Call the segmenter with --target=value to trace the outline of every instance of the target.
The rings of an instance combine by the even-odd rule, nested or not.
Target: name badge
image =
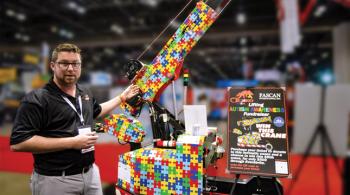
[[[79,135],[84,134],[88,134],[92,132],[91,126],[83,126],[78,128]],[[94,146],[89,147],[91,148],[82,149],[81,152],[81,153],[85,153],[90,152],[94,150]]]

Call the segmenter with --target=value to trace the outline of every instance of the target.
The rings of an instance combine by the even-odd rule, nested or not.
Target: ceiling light
[[[70,39],[74,38],[74,33],[63,28],[61,29],[59,29],[58,34],[63,37]]]
[[[57,31],[57,27],[55,26],[51,26],[50,30],[52,31],[50,32],[56,33]]]
[[[198,50],[198,55],[201,56],[205,56],[206,52],[202,50],[200,50],[199,52]]]
[[[116,33],[121,35],[124,34],[124,29],[120,26],[116,24],[112,24],[110,28],[110,30]]]
[[[101,59],[99,55],[94,55],[93,57],[93,61],[97,63],[98,63],[102,60]]]
[[[210,57],[206,57],[208,58],[205,58],[205,62],[209,64],[212,63],[212,59]]]
[[[71,39],[75,38],[74,37],[74,33],[73,33],[69,31],[67,31],[66,34],[66,38]]]
[[[141,3],[145,5],[147,5],[151,7],[157,7],[159,2],[157,1],[159,0],[140,0],[140,4]]]
[[[138,22],[140,25],[144,25],[145,24],[145,20],[142,18],[140,18],[139,17]]]
[[[9,9],[6,10],[6,15],[12,17],[16,14],[15,13],[13,10]]]
[[[17,39],[21,39],[22,35],[19,33],[15,33],[14,37]]]
[[[86,13],[86,9],[85,8],[80,6],[81,7],[79,7],[76,9],[78,13],[82,15]]]
[[[16,13],[16,19],[22,22],[26,20],[26,15],[22,13],[18,13],[17,15]]]
[[[59,35],[63,37],[65,37],[67,32],[65,29],[60,29],[58,32]]]
[[[245,46],[247,42],[247,38],[245,37],[241,37],[240,39],[240,43],[243,47],[244,44]]]
[[[23,41],[26,42],[30,41],[30,37],[27,35],[23,35],[22,38]]]
[[[242,55],[246,55],[248,52],[248,48],[246,47],[242,47],[240,50],[240,51]]]
[[[70,1],[67,5],[67,7],[71,10],[75,11],[79,14],[82,15],[86,13],[86,8],[77,4],[76,2],[72,1]]]
[[[14,37],[19,40],[21,40],[25,42],[26,42],[30,41],[30,37],[27,35],[19,33],[15,33]]]
[[[104,52],[107,56],[113,56],[114,54],[114,50],[110,48],[106,48],[105,47]]]
[[[113,3],[117,5],[122,5],[122,2],[124,1],[120,0],[114,0]]]
[[[327,52],[323,52],[322,55],[323,60],[324,59],[329,57],[329,53]]]
[[[243,13],[238,13],[236,17],[236,20],[238,24],[245,24],[246,22],[246,15]]]
[[[319,5],[316,9],[314,13],[315,18],[316,17],[320,17],[326,12],[327,8],[325,5]]]
[[[311,62],[312,65],[316,65],[318,62],[318,60],[316,59],[312,59]]]
[[[67,4],[68,9],[69,8],[71,9],[75,9],[79,6],[75,3],[77,2],[71,1]]]

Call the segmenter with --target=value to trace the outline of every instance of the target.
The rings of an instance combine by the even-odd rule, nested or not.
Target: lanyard
[[[72,101],[69,101],[67,97],[63,96],[62,97],[75,112],[76,112],[80,119],[81,124],[84,125],[85,125],[84,122],[84,120],[82,112],[82,103],[81,96],[78,97],[78,100],[80,109],[80,113],[79,114],[75,107],[71,102]]]

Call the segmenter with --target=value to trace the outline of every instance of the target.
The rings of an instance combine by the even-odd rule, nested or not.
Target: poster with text
[[[228,170],[233,173],[241,174],[286,177],[290,174],[288,140],[285,104],[285,94],[283,88],[228,88],[229,97],[228,120],[228,134],[229,138],[228,151]]]

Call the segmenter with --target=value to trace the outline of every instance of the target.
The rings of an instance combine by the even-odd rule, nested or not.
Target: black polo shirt
[[[72,137],[78,135],[78,128],[81,124],[80,119],[76,112],[69,105],[61,96],[65,96],[73,103],[80,114],[78,96],[81,96],[83,113],[85,124],[93,127],[93,119],[97,117],[101,111],[101,107],[93,97],[90,91],[77,84],[76,97],[73,97],[63,92],[51,79],[43,88],[33,91],[25,96],[22,100],[16,116],[10,140],[11,145],[17,144],[29,139],[35,135],[46,137],[58,138],[63,137]],[[81,153],[81,150],[70,149],[61,151],[39,154],[33,154],[34,160],[34,166],[35,170],[43,171],[47,172],[71,169],[78,169],[90,165],[94,162],[94,152]]]

